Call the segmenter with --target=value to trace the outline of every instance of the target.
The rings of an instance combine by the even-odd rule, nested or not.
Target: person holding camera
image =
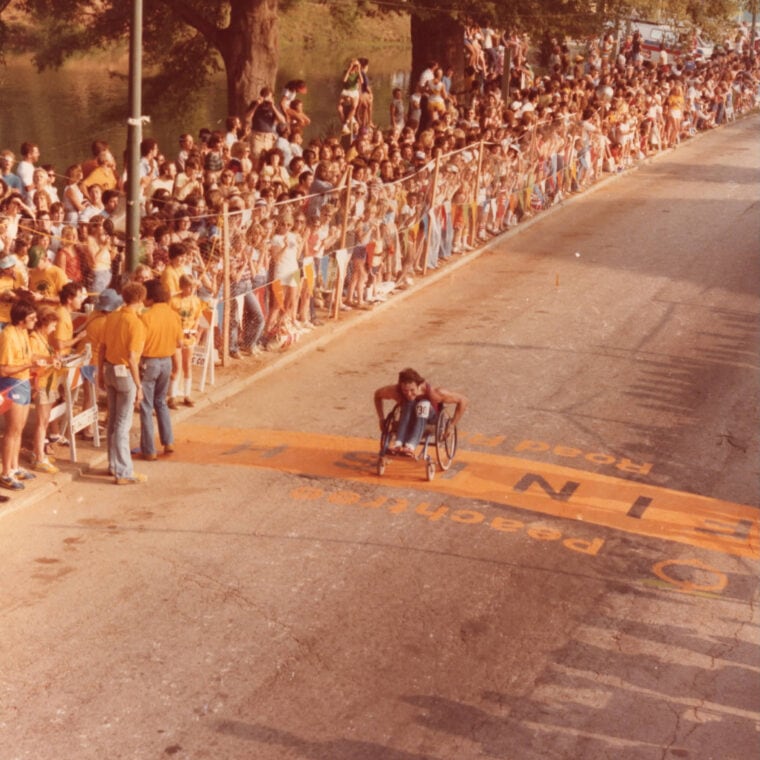
[[[245,119],[250,125],[251,154],[253,159],[258,159],[263,152],[271,150],[274,146],[277,136],[277,124],[287,125],[287,120],[274,103],[272,88],[266,86],[261,89],[259,98],[250,104]]]
[[[343,88],[341,92],[338,107],[338,112],[342,125],[342,134],[347,135],[352,133],[354,127],[358,126],[355,117],[361,93],[362,75],[362,68],[358,59],[352,59],[343,78]]]
[[[108,229],[113,225],[106,224],[106,217],[99,215],[90,219],[87,225],[86,254],[90,277],[87,286],[89,292],[98,294],[109,286],[112,274],[112,239]]]

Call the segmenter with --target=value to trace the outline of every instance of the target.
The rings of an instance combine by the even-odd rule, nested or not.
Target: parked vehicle
[[[682,27],[653,22],[638,20],[630,20],[625,29],[631,33],[638,31],[642,37],[641,49],[643,58],[647,60],[656,60],[663,46],[669,57],[677,57],[685,55],[693,55],[704,59],[711,58],[714,48],[713,43],[692,30]]]

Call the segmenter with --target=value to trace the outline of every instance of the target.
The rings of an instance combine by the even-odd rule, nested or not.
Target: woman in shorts
[[[276,333],[280,327],[291,328],[294,322],[299,282],[299,257],[304,240],[294,231],[293,217],[286,213],[276,219],[275,233],[270,239],[269,248],[273,270],[273,278],[271,307],[265,330],[268,336]]]
[[[2,398],[2,406],[5,410],[5,431],[2,443],[2,473],[0,477],[0,487],[15,491],[21,490],[25,487],[22,481],[35,478],[34,474],[19,467],[19,455],[22,435],[28,416],[31,397],[30,371],[35,367],[44,365],[45,361],[35,361],[32,355],[29,333],[35,326],[37,319],[35,307],[31,302],[23,300],[15,303],[11,309],[10,322],[0,334],[0,394]]]

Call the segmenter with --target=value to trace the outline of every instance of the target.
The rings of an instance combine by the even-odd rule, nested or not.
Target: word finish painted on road
[[[703,548],[735,556],[760,558],[760,524],[756,508],[556,465],[479,452],[460,451],[451,469],[431,482],[426,482],[423,463],[402,459],[391,459],[384,478],[377,477],[375,466],[377,442],[372,440],[292,431],[252,430],[183,424],[177,431],[177,440],[184,440],[182,460],[260,467],[298,474],[363,482],[380,486],[411,488],[472,500],[483,501]]]

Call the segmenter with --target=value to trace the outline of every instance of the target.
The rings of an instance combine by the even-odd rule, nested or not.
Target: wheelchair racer
[[[374,400],[381,431],[383,430],[385,417],[382,403],[387,399],[402,406],[395,441],[389,449],[389,453],[413,457],[424,431],[426,424],[435,422],[443,404],[456,404],[455,410],[450,424],[455,426],[464,414],[468,404],[466,397],[439,387],[434,387],[412,368],[406,368],[399,372],[397,384],[380,387],[375,391]]]

